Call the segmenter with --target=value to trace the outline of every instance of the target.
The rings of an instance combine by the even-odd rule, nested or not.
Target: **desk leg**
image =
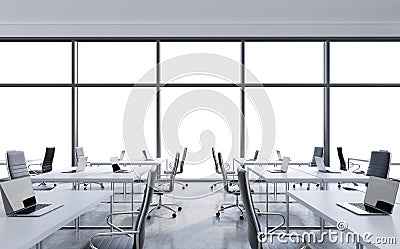
[[[289,196],[287,192],[286,195],[286,233],[289,233]],[[286,183],[286,191],[290,190],[289,189],[289,183]]]
[[[42,249],[42,241],[38,242],[40,243],[37,243],[35,247],[37,248],[35,249]]]
[[[80,217],[78,216],[75,220],[75,231],[78,232],[79,232],[80,222]]]
[[[114,197],[114,182],[111,182],[111,187],[112,195],[110,197],[110,214],[113,213],[113,209]],[[113,216],[110,217],[110,222],[113,223]],[[113,228],[112,227],[110,228],[111,232],[113,232]]]
[[[135,216],[133,214],[133,181],[131,184],[132,187],[131,192],[131,202],[132,218],[132,230],[136,228],[134,227],[135,221]]]
[[[268,182],[266,182],[266,212],[270,211],[269,210],[268,207],[269,207],[268,192]],[[266,217],[266,231],[264,232],[268,232],[268,228],[269,224],[268,219],[269,216],[268,215],[264,216]]]
[[[321,236],[324,231],[325,224],[325,220],[321,217],[320,218],[320,228]]]
[[[356,249],[363,249],[363,245],[361,243],[357,242],[356,245]]]

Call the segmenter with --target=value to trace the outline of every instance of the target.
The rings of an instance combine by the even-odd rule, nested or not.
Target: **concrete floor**
[[[247,225],[246,220],[239,220],[240,213],[236,208],[224,211],[219,219],[214,216],[221,203],[234,202],[235,197],[224,193],[222,189],[211,191],[209,187],[211,183],[189,183],[189,187],[184,190],[177,187],[174,193],[180,198],[171,196],[163,198],[168,202],[179,203],[183,209],[175,219],[171,217],[171,213],[165,209],[157,210],[152,214],[152,218],[146,222],[146,238],[144,248],[171,249],[187,249],[192,248],[223,249],[227,248],[240,249],[246,249],[250,248],[247,237]],[[92,234],[108,230],[81,230],[77,233],[72,229],[61,229],[43,241],[43,248],[55,248],[78,249],[84,247]],[[296,202],[290,206],[291,215],[290,219],[291,225],[319,225],[319,218]],[[109,211],[109,204],[101,203],[81,217],[81,225],[105,225],[105,218]],[[316,249],[323,248],[355,248],[355,245],[332,245],[324,243],[309,246]],[[300,248],[300,245],[274,243],[273,245],[264,246],[264,248]],[[270,211],[276,211],[285,214],[285,203],[270,204]],[[113,211],[125,211],[130,210],[130,203],[116,203]],[[115,224],[128,225],[131,221],[131,217],[125,216],[114,220]],[[258,184],[253,186],[256,192],[266,193],[263,185]],[[128,201],[132,198],[128,194],[124,200],[123,195],[116,195],[116,201]],[[265,194],[255,194],[254,201],[265,201]],[[269,217],[270,224],[277,224],[280,220],[276,217]],[[257,202],[256,206],[265,211],[265,204]],[[134,192],[140,192],[143,187],[138,185],[134,187]],[[140,200],[143,196],[135,193],[134,200]],[[284,194],[277,199],[284,200]],[[265,224],[265,220],[260,220],[260,224]],[[93,186],[94,190],[99,187]],[[135,204],[135,208],[140,206]]]

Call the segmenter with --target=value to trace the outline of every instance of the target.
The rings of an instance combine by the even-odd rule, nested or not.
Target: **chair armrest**
[[[120,235],[126,235],[130,237],[133,237],[130,235],[139,233],[139,231],[126,231],[122,232],[112,232],[98,233],[92,236],[90,240],[90,247],[93,249],[99,249],[93,245],[93,239],[97,237],[105,236]]]
[[[286,222],[285,217],[285,216],[280,213],[274,212],[256,212],[256,214],[261,215],[274,215],[279,216],[281,217],[283,221],[272,229],[271,229],[270,233],[271,233],[282,227],[285,223]]]
[[[110,219],[112,216],[119,215],[136,214],[136,215],[139,214],[139,211],[127,211],[123,212],[118,212],[112,213],[107,216],[107,224],[111,227],[119,231],[119,232],[123,232],[123,230],[117,226],[112,223],[111,223]]]
[[[40,172],[30,168],[31,166],[36,165],[43,165],[40,163],[38,164],[29,164],[27,167],[29,171],[29,173],[30,175],[32,171],[34,175],[38,175],[42,173]]]

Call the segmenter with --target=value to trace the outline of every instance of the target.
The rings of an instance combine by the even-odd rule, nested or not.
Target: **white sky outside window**
[[[399,65],[400,51],[400,42],[332,42],[330,46],[330,63],[331,71],[330,78],[332,83],[400,83]]]
[[[399,97],[400,93],[400,89],[396,88],[356,87],[347,87],[343,88],[331,88],[331,162],[335,165],[339,165],[336,148],[343,147],[343,152],[346,162],[348,157],[370,160],[371,151],[382,150],[387,150],[392,153],[392,162],[400,163],[400,154],[397,149],[400,148],[400,141],[397,136],[400,125],[400,120],[396,114],[400,101]],[[400,171],[395,169],[400,166],[392,166],[394,175],[400,177]],[[368,164],[362,164],[363,170],[367,169]]]
[[[0,83],[71,83],[71,52],[72,47],[71,43],[63,42],[0,42]]]
[[[200,137],[203,131],[209,130],[214,134],[215,140],[215,148],[217,153],[221,151],[224,161],[232,165],[232,158],[240,155],[231,153],[232,150],[239,151],[239,130],[235,131],[230,123],[226,113],[219,113],[216,105],[213,110],[201,108],[211,100],[204,97],[203,102],[196,102],[196,108],[187,111],[180,119],[175,121],[175,128],[172,132],[177,134],[181,147],[179,148],[170,148],[170,151],[166,147],[166,142],[163,138],[161,149],[162,157],[166,157],[171,159],[175,157],[175,152],[178,151],[182,154],[182,147],[186,146],[188,150],[183,177],[195,178],[206,177],[215,173],[214,166],[214,162],[211,156],[211,147],[203,148],[207,151],[205,160],[200,162],[193,162],[190,153],[196,153],[205,145],[201,143]],[[164,120],[168,107],[174,103],[178,98],[192,91],[210,90],[222,95],[221,97],[233,102],[232,110],[237,110],[232,118],[237,123],[233,124],[239,126],[240,118],[240,88],[235,87],[213,88],[201,88],[171,87],[161,89],[161,115],[162,127],[164,124]],[[235,148],[230,147],[234,138],[233,145]]]
[[[79,61],[78,66],[78,83],[155,83],[155,70],[151,71],[150,75],[143,80],[143,76],[156,67],[156,42],[78,42],[78,57]]]
[[[119,156],[124,147],[123,127],[125,108],[131,92],[134,88],[126,87],[116,87],[118,88],[103,87],[89,88],[83,87],[79,89],[79,109],[78,124],[79,146],[82,146],[89,161],[109,161],[109,157]],[[152,155],[155,155],[155,105],[151,105],[148,118],[145,122],[145,133],[147,136]]]
[[[25,152],[26,160],[39,159],[40,164],[43,160],[46,147],[55,147],[55,151],[53,167],[58,169],[72,166],[71,165],[71,88],[57,87],[49,87],[51,88],[37,87],[22,88],[18,87],[10,88],[0,88],[0,113],[4,118],[0,125],[0,135],[1,139],[0,150],[5,160],[5,154],[7,150],[20,150]]]
[[[324,50],[323,43],[319,42],[247,42],[245,46],[245,59],[246,69],[250,71],[257,78],[259,82],[266,83],[323,83],[323,54]],[[258,82],[257,81],[247,73],[245,82],[250,83]]]

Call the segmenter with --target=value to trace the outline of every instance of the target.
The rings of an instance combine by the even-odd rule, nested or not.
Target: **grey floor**
[[[250,249],[246,233],[247,229],[246,220],[239,220],[240,211],[236,209],[225,210],[217,219],[215,214],[221,203],[234,202],[235,196],[225,194],[222,189],[211,191],[209,187],[211,183],[189,183],[189,187],[183,190],[177,186],[174,194],[179,197],[168,196],[163,199],[167,202],[179,203],[183,209],[175,219],[171,217],[171,213],[165,209],[157,210],[153,213],[151,219],[146,222],[146,233],[145,248],[172,249],[204,248],[211,249],[236,248]],[[43,241],[43,248],[59,248],[78,249],[83,247],[94,233],[108,230],[81,230],[77,233],[74,229],[61,229]],[[295,203],[290,205],[290,225],[319,225],[319,218],[299,204]],[[109,211],[109,204],[103,202],[85,214],[81,218],[81,225],[105,225],[105,218]],[[323,248],[355,248],[354,245],[325,244],[314,244],[309,247],[318,249]],[[301,244],[285,244],[276,243],[266,246],[263,248],[300,248]],[[261,202],[255,205],[265,211],[265,194],[255,194],[254,199]],[[115,203],[113,211],[125,211],[130,210],[130,203]],[[275,203],[270,205],[270,211],[276,211],[285,214],[285,204]],[[113,221],[118,224],[125,225],[132,223],[131,217],[125,216]],[[116,201],[129,201],[132,196],[116,195]],[[253,185],[254,191],[265,193],[264,185]],[[270,224],[277,224],[280,220],[275,217],[269,217]],[[134,192],[138,193],[142,190],[143,186],[138,185],[134,187]],[[140,201],[142,194],[134,194],[134,199]],[[278,200],[284,200],[284,195],[278,196]],[[265,224],[265,220],[260,220],[261,224]],[[99,189],[96,185],[92,189]],[[135,208],[140,205],[135,204]],[[270,195],[270,199],[274,197]]]

